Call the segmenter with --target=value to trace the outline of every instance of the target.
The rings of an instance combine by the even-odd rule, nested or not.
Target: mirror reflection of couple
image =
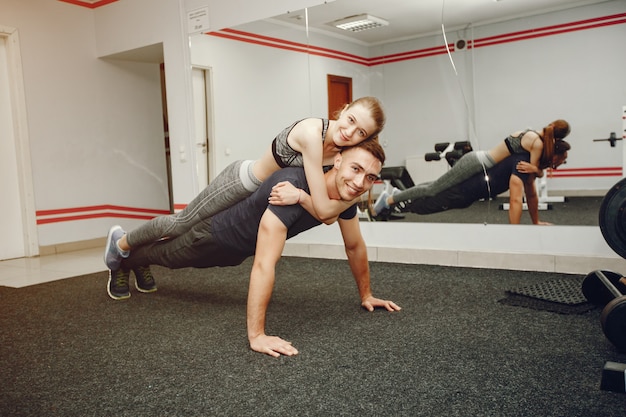
[[[134,272],[137,289],[142,292],[156,291],[156,283],[148,265],[159,264],[170,268],[228,266],[241,264],[246,258],[254,255],[249,287],[247,310],[248,340],[253,350],[274,356],[298,354],[289,341],[265,334],[265,315],[274,284],[274,268],[280,258],[286,239],[320,224],[338,221],[352,272],[356,282],[362,306],[370,311],[381,307],[393,312],[401,308],[391,301],[374,297],[371,290],[366,247],[360,232],[356,206],[363,194],[369,191],[378,177],[385,159],[384,152],[378,141],[378,135],[384,126],[385,118],[380,102],[375,97],[362,97],[347,105],[338,113],[335,120],[308,118],[296,122],[279,133],[266,153],[257,161],[236,161],[230,165],[179,213],[155,218],[128,233],[114,225],[108,233],[105,251],[105,262],[110,271],[107,292],[115,300],[130,298],[130,272]],[[463,156],[444,176],[427,186],[419,185],[403,192],[414,207],[421,200],[440,196],[466,182],[483,169],[492,170],[502,166],[509,156],[526,155],[526,160],[516,160],[514,169],[529,177],[542,174],[542,168],[559,166],[567,156],[563,139],[570,131],[565,121],[556,121],[539,132],[525,131],[509,136],[503,144],[487,152],[471,152]],[[395,193],[384,200],[383,208],[404,200],[402,193]],[[330,165],[326,172],[319,168]]]
[[[510,195],[509,223],[520,224],[525,194],[529,213],[533,224],[540,225],[549,224],[539,220],[538,199],[534,178],[542,177],[546,168],[554,169],[564,163],[571,145],[563,139],[570,133],[570,125],[564,120],[559,119],[552,122],[540,131],[526,130],[514,132],[489,151],[473,151],[465,154],[443,175],[433,182],[421,184],[404,190],[393,188],[391,192],[384,190],[373,205],[371,211],[372,216],[378,216],[391,210],[393,205],[403,203],[404,209],[419,214],[430,214],[451,209],[466,208],[477,200],[493,198],[508,190]]]

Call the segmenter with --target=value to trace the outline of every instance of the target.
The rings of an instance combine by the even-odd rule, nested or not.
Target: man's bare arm
[[[290,343],[276,336],[269,336],[265,334],[266,313],[270,301],[275,279],[275,267],[281,256],[287,236],[287,228],[270,210],[266,210],[261,219],[258,233],[256,251],[250,278],[247,308],[247,323],[248,337],[251,349],[279,358],[280,354],[290,356],[299,353]]]
[[[389,311],[397,311],[402,309],[392,301],[379,299],[372,295],[370,279],[370,272],[366,246],[361,234],[358,216],[348,220],[340,219],[338,221],[343,238],[346,252],[351,270],[356,282],[361,300],[361,305],[369,311],[373,311],[377,307],[381,307],[385,308]]]

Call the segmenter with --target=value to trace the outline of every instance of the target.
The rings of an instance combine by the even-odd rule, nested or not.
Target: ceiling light
[[[338,28],[354,32],[357,32],[378,27],[385,26],[389,25],[389,23],[383,19],[365,14],[358,15],[352,16],[332,22],[332,25]]]

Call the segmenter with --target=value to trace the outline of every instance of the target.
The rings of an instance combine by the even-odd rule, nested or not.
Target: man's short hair
[[[353,148],[359,148],[365,150],[373,155],[377,159],[381,162],[381,165],[383,165],[385,161],[386,157],[384,150],[380,144],[377,136],[370,138],[365,140],[355,145],[348,147],[343,148],[342,151],[347,150]]]

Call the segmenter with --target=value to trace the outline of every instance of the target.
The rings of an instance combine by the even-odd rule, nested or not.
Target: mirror
[[[388,121],[381,138],[387,153],[387,166],[408,165],[409,159],[426,164],[440,164],[434,171],[441,171],[444,160],[425,163],[422,158],[440,142],[470,141],[474,149],[488,150],[513,132],[529,128],[540,130],[552,120],[564,117],[572,126],[572,134],[567,138],[573,147],[563,174],[548,179],[547,192],[550,197],[562,197],[561,201],[547,201],[540,212],[541,220],[560,225],[598,226],[597,214],[603,194],[621,178],[622,155],[621,144],[614,149],[606,143],[592,143],[592,139],[619,129],[622,120],[609,112],[615,107],[621,109],[623,99],[607,79],[616,80],[621,64],[616,54],[597,53],[596,41],[609,48],[619,49],[619,36],[613,36],[618,25],[610,25],[603,19],[619,9],[619,1],[605,2],[573,8],[555,0],[552,6],[564,9],[547,11],[542,15],[510,11],[513,21],[500,17],[489,24],[477,25],[451,17],[444,33],[451,50],[447,51],[443,39],[441,2],[437,1],[434,29],[417,27],[424,18],[424,10],[406,10],[419,32],[417,37],[407,33],[392,40],[378,43],[368,38],[367,31],[357,37],[330,26],[338,10],[346,16],[363,12],[363,1],[339,0],[307,9],[308,20],[302,10],[225,30],[231,40],[228,51],[243,50],[240,65],[250,67],[248,72],[242,71],[238,82],[254,94],[250,111],[264,110],[268,105],[276,111],[273,120],[264,121],[274,136],[283,127],[300,117],[326,115],[326,76],[330,74],[352,77],[354,98],[373,94],[385,103]],[[508,223],[508,212],[500,207],[509,201],[505,194],[492,201],[478,201],[468,208],[427,215],[406,214],[400,221],[463,223]],[[583,176],[586,169],[606,166],[620,169],[613,176]],[[599,17],[605,28],[582,31],[576,28],[591,17]],[[561,32],[574,32],[570,36],[548,30],[558,21]],[[384,16],[396,3],[385,4],[380,14]],[[527,34],[530,29],[541,31],[537,40]],[[259,141],[265,147],[272,136],[263,135]],[[522,213],[522,224],[531,224],[528,213]],[[412,180],[417,183],[432,179],[420,175]],[[601,112],[588,103],[603,103]],[[288,100],[290,105],[274,102]],[[387,30],[390,26],[371,30]]]

